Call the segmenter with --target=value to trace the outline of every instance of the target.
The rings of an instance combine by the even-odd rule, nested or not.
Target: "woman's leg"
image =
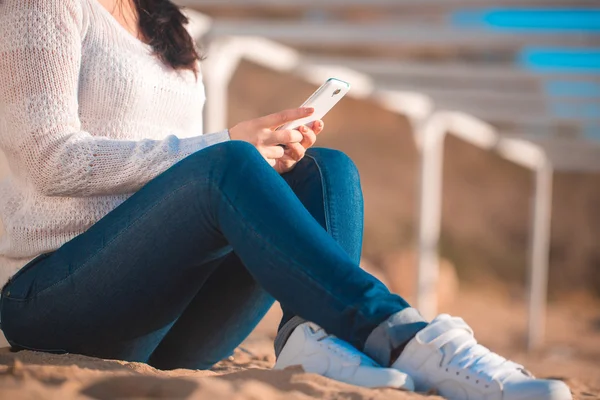
[[[164,335],[191,301],[207,278],[205,263],[223,257],[227,245],[231,245],[251,274],[266,290],[295,314],[315,322],[360,349],[371,332],[391,315],[407,308],[406,302],[386,289],[384,285],[362,270],[308,212],[287,184],[262,158],[255,148],[246,143],[233,141],[211,147],[187,158],[154,180],[94,226],[33,267],[23,272],[5,288],[2,305],[2,326],[10,341],[28,347],[63,350],[124,359],[142,359],[158,336]]]
[[[290,172],[282,176],[308,211],[346,252],[352,261],[356,264],[360,262],[363,234],[364,211],[362,192],[358,170],[351,159],[340,151],[323,148],[314,148],[308,150],[305,158]]]
[[[311,214],[319,223],[346,252],[352,261],[358,265],[361,257],[363,233],[364,213],[364,207],[359,174],[357,169],[352,160],[342,152],[336,150],[320,148],[314,148],[308,150],[305,158],[299,162],[295,169],[283,176],[299,199]],[[297,326],[304,322],[302,318],[295,316],[282,304],[283,316],[275,342],[275,351],[278,356],[289,336]]]
[[[205,369],[228,356],[252,331],[272,304],[274,300],[252,277],[236,254],[232,253],[225,258],[162,341],[151,357],[150,364],[162,369],[185,368]],[[327,149],[310,149],[304,159],[290,172],[282,176],[296,195],[311,214],[345,250],[354,262],[359,263],[362,244],[363,222],[363,203],[358,172],[352,161],[343,152]],[[291,331],[304,320],[297,318],[287,325],[283,336],[278,334],[276,352],[280,351]],[[280,326],[291,320],[294,315],[284,309],[284,316]]]
[[[249,273],[237,255],[232,252],[225,257],[175,323],[150,357],[149,364],[160,369],[174,369],[178,368],[199,369],[208,369],[221,360],[229,356],[238,345],[250,334],[275,301],[255,280]]]

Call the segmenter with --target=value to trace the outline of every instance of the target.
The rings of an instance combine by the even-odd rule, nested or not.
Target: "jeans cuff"
[[[385,367],[390,366],[391,356],[393,351],[405,345],[416,336],[417,333],[426,327],[428,323],[415,308],[407,308],[394,314],[374,329],[368,337],[365,343],[364,349],[364,353],[371,357],[381,365]]]

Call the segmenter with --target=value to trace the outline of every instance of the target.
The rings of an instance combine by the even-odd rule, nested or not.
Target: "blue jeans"
[[[0,308],[2,328],[9,342],[15,347],[53,352],[68,352],[100,357],[145,362],[159,368],[208,368],[230,354],[250,333],[277,298],[285,310],[284,322],[294,315],[313,321],[361,350],[372,331],[394,314],[409,307],[403,299],[393,294],[379,281],[359,268],[363,218],[362,196],[357,170],[348,157],[337,151],[313,148],[293,171],[281,177],[271,168],[252,145],[244,142],[230,141],[207,148],[183,160],[153,180],[89,229],[54,252],[39,257],[20,270],[3,289]]]

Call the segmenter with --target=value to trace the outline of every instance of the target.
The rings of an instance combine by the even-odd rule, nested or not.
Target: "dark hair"
[[[191,36],[184,26],[190,21],[181,11],[180,7],[174,4],[169,0],[133,0],[139,19],[139,28],[144,38],[154,50],[154,54],[163,62],[177,70],[192,70],[197,76],[198,70],[197,61],[202,59]]]
[[[201,58],[193,40],[185,26],[189,20],[182,12],[180,8],[169,0],[132,0],[136,7],[139,20],[139,28],[144,38],[153,49],[156,56],[166,64],[177,70],[191,70],[197,74],[198,70],[198,62]]]

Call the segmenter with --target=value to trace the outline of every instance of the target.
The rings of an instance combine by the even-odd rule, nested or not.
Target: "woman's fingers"
[[[275,145],[273,146],[266,146],[260,149],[259,150],[263,156],[267,159],[278,159],[284,156],[285,152],[284,148],[280,146]]]
[[[304,156],[306,152],[306,148],[300,143],[292,143],[287,146],[285,152],[285,156],[288,157],[295,162],[297,162],[301,160]]]
[[[323,129],[324,125],[322,121],[318,120],[308,126],[302,126],[297,129],[284,129],[272,131],[273,129],[289,122],[307,117],[314,113],[314,108],[298,108],[284,111],[264,117],[239,125],[235,127],[258,129],[255,134],[253,142],[267,162],[281,173],[291,170],[295,165],[299,161],[305,156],[306,150],[315,144],[317,136]],[[242,134],[238,139],[245,140]],[[245,131],[240,128],[243,134]]]
[[[309,128],[305,126],[303,126],[298,129],[302,133],[303,137],[302,141],[300,143],[303,147],[305,149],[311,148],[315,143],[317,139],[316,132],[312,129]]]
[[[260,118],[256,120],[259,128],[269,128],[273,129],[290,122],[304,118],[309,116],[314,113],[314,108],[310,107],[307,108],[303,107],[304,108],[291,109],[283,111]]]
[[[300,143],[303,139],[303,134],[296,130],[279,130],[271,133],[265,140],[265,144],[270,145],[282,144],[287,145],[291,143]]]
[[[323,121],[321,120],[316,120],[312,125],[312,129],[316,135],[317,135],[323,131],[324,127],[325,126]]]

